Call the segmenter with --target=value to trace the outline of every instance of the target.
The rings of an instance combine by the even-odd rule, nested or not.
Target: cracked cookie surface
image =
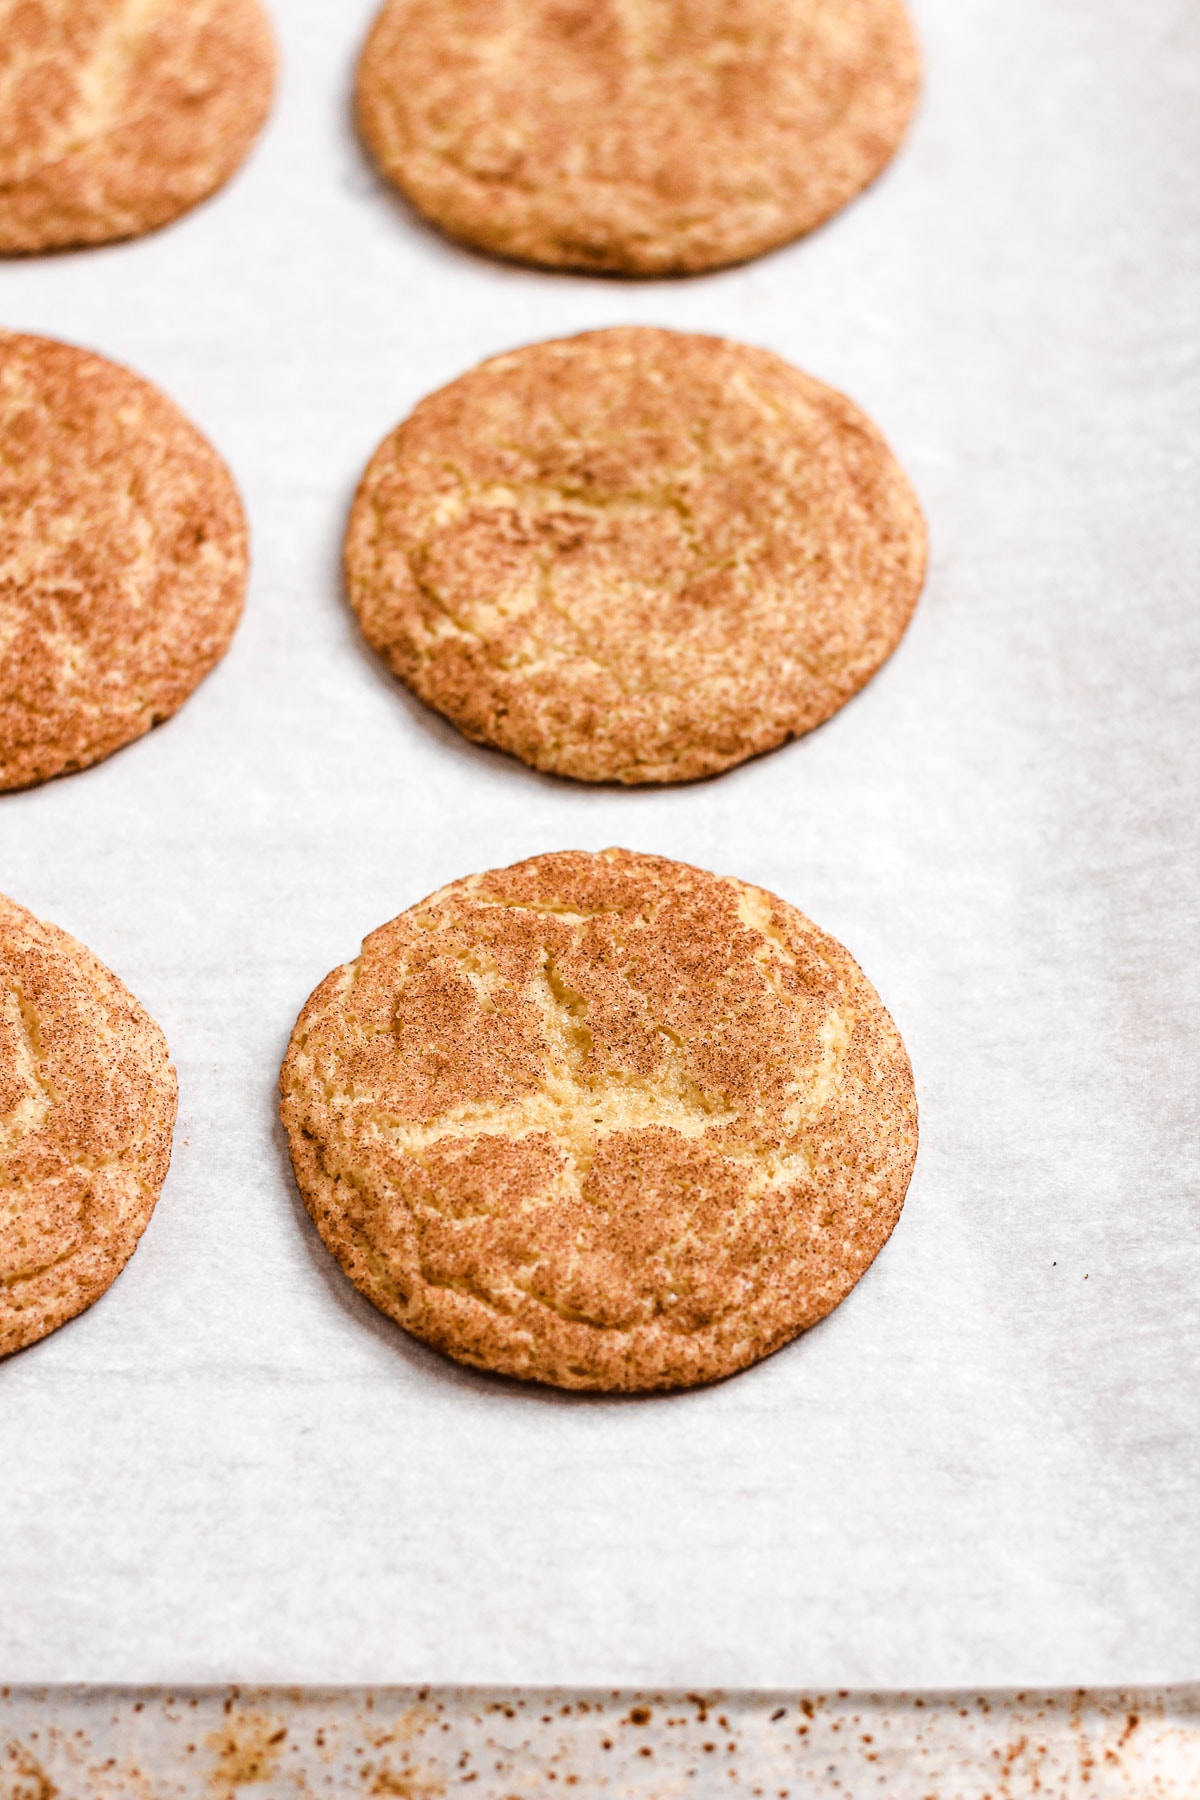
[[[270,25],[258,0],[0,0],[0,254],[25,253],[112,241],[153,230],[201,201],[224,183],[242,161],[270,110],[276,55]]]
[[[211,445],[162,393],[129,371],[88,352],[50,340],[0,331],[0,789],[26,786],[95,763],[172,715],[225,652],[240,615],[247,578],[247,534],[241,504],[229,472]]]
[[[413,1334],[467,1364],[569,1388],[628,1391],[690,1386],[730,1374],[778,1348],[841,1302],[884,1244],[899,1215],[917,1150],[916,1102],[907,1055],[890,1017],[849,953],[791,906],[762,889],[660,858],[615,850],[551,854],[451,884],[370,935],[357,961],[332,971],[301,1011],[281,1073],[281,1108],[299,1188],[323,1239],[361,1292]]]
[[[413,690],[474,740],[495,745],[546,771],[589,781],[672,782],[713,774],[810,730],[840,708],[875,672],[903,635],[924,578],[926,529],[910,485],[877,429],[851,401],[768,352],[710,337],[628,326],[540,344],[492,359],[422,401],[372,457],[353,506],[344,552],[348,590],[368,642]]]
[[[423,214],[454,237],[496,254],[545,266],[640,275],[688,273],[745,260],[811,230],[871,182],[897,150],[915,103],[920,68],[912,29],[901,0],[387,0],[368,39],[358,71],[357,106],[360,131],[383,172]]]
[[[0,895],[0,1357],[44,1336],[99,1299],[128,1261],[153,1211],[167,1171],[176,1107],[176,1080],[162,1032],[116,977],[68,934]]]

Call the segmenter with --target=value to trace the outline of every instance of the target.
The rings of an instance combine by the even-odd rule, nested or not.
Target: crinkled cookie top
[[[260,0],[0,0],[0,255],[111,241],[140,234],[165,223],[215,191],[242,161],[270,109],[276,49]]]
[[[247,528],[233,480],[217,452],[164,395],[137,375],[94,354],[51,340],[0,331],[0,789],[25,786],[96,762],[174,713],[225,651],[241,613],[248,568]]]
[[[113,974],[70,936],[0,895],[0,1356],[43,1337],[102,1295],[131,1255],[156,1203],[168,1167],[176,1106],[176,1080],[161,1031]]]
[[[901,0],[386,0],[365,47],[358,78],[359,127],[381,168],[422,213],[451,234],[492,253],[548,266],[642,275],[694,272],[749,258],[812,229],[871,182],[897,149],[915,103],[920,67],[911,25]]]
[[[659,858],[614,851],[549,855],[453,884],[372,934],[357,961],[331,973],[299,1017],[282,1073],[282,1109],[301,1192],[322,1235],[356,1285],[411,1332],[469,1364],[568,1387],[620,1390],[677,1387],[715,1379],[762,1357],[829,1312],[857,1281],[895,1226],[916,1154],[916,1106],[907,1055],[887,1012],[847,952],[789,905],[758,888]]]
[[[471,738],[495,745],[544,770],[589,781],[674,782],[716,773],[821,724],[864,685],[898,644],[925,575],[925,526],[911,487],[878,430],[848,399],[768,352],[712,337],[646,328],[618,328],[535,345],[490,360],[421,402],[371,459],[353,508],[345,549],[349,592],[368,640],[402,679]]]

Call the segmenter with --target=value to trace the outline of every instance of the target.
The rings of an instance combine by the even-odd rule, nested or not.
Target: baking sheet
[[[225,1800],[252,1783],[257,1800],[390,1795],[425,1800],[468,1794],[471,1800],[530,1800],[571,1788],[612,1800],[663,1800],[670,1794],[726,1800],[812,1800],[838,1793],[845,1800],[1006,1800],[1028,1794],[1090,1800],[1194,1800],[1200,1771],[1200,1687],[1022,1693],[860,1694],[773,1692],[447,1688],[116,1690],[101,1687],[0,1690],[0,1800],[63,1794],[94,1800]]]
[[[913,0],[928,59],[925,101],[910,142],[877,189],[807,242],[740,270],[682,283],[625,284],[506,269],[442,243],[376,184],[348,128],[347,85],[371,0],[275,0],[286,73],[262,147],[234,186],[189,220],[132,246],[0,266],[0,318],[97,347],[161,383],[209,433],[239,476],[254,527],[255,570],[248,612],[230,656],[174,721],[92,772],[0,801],[0,888],[83,939],[125,978],[169,1034],[183,1089],[173,1171],[142,1248],[108,1296],[81,1319],[0,1367],[0,1670],[7,1681],[665,1684],[868,1688],[1156,1683],[1193,1678],[1200,1667],[1200,1255],[1196,1227],[1197,411],[1196,366],[1200,29],[1188,0]],[[922,1156],[900,1228],[873,1270],[831,1320],[768,1362],[709,1392],[647,1401],[589,1399],[513,1387],[458,1369],[405,1337],[354,1295],[315,1238],[294,1193],[274,1117],[274,1078],[293,1018],[312,985],[370,929],[448,879],[544,850],[612,843],[673,855],[774,888],[848,943],[893,1011],[913,1054],[923,1112]],[[553,781],[467,743],[400,692],[364,652],[340,595],[337,558],[346,505],[369,450],[423,392],[516,342],[628,320],[715,331],[769,346],[850,393],[880,422],[910,472],[933,525],[932,576],[905,644],[864,695],[812,738],[715,781],[674,792],[600,792]]]

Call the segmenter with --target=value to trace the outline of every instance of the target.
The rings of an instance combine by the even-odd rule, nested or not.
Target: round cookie
[[[221,187],[243,160],[271,108],[276,57],[271,28],[258,0],[0,0],[0,253],[23,253],[94,244],[140,235],[176,217]]]
[[[241,613],[248,571],[247,526],[231,475],[211,445],[160,391],[125,369],[91,353],[43,338],[0,332],[0,788],[19,788],[95,763],[174,713],[226,650]]]
[[[553,854],[454,883],[371,934],[355,962],[332,971],[301,1011],[281,1073],[282,1114],[300,1191],[324,1241],[361,1292],[413,1334],[467,1364],[569,1388],[636,1391],[688,1386],[721,1378],[772,1352],[839,1304],[884,1244],[900,1213],[917,1148],[916,1102],[908,1057],[886,1010],[848,953],[791,906],[757,887],[652,856],[612,850]]]
[[[695,272],[743,261],[808,232],[868,185],[895,153],[915,105],[920,61],[903,0],[387,0],[369,36],[358,71],[357,114],[361,133],[382,171],[424,215],[452,236],[498,255],[544,266],[644,276]]]
[[[178,1090],[162,1032],[115,976],[71,936],[0,895],[0,1357],[42,1338],[101,1297],[128,1261],[155,1207],[169,1164]]]
[[[849,400],[766,351],[711,337],[627,326],[536,345],[490,360],[426,399],[374,454],[354,502],[344,553],[348,590],[367,639],[399,677],[471,738],[498,746],[542,770],[590,781],[668,783],[713,774],[811,729],[840,708],[875,672],[901,638],[924,580],[925,526],[910,486],[877,429]]]

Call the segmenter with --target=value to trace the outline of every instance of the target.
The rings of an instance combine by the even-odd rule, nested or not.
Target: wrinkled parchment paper
[[[96,347],[159,382],[212,435],[243,485],[256,560],[247,617],[227,660],[174,721],[92,772],[0,801],[0,888],[81,938],[125,978],[167,1031],[183,1087],[173,1169],[143,1247],[107,1297],[77,1322],[0,1367],[0,1677],[10,1681],[508,1682],[888,1686],[1166,1682],[1200,1671],[1200,1261],[1197,1184],[1197,384],[1199,32],[1191,0],[915,0],[927,61],[926,96],[910,141],[879,186],[810,240],[738,271],[677,283],[626,284],[507,269],[441,242],[376,183],[350,132],[347,88],[371,0],[274,0],[286,71],[276,117],[243,175],[200,213],[130,246],[0,265],[0,319]],[[353,1293],[318,1242],[296,1197],[273,1114],[277,1064],[304,996],[369,930],[448,879],[544,850],[612,842],[680,857],[775,888],[845,941],[895,1013],[917,1068],[924,1144],[901,1227],[867,1278],[830,1321],[768,1362],[711,1392],[610,1402],[523,1390],[465,1372],[408,1340]],[[338,551],[347,503],[367,454],[418,397],[486,355],[521,342],[626,320],[714,331],[768,346],[848,392],[877,419],[909,470],[932,521],[932,575],[907,641],[867,692],[812,738],[713,782],[674,792],[597,792],[543,778],[466,742],[398,690],[363,649],[340,594]]]

